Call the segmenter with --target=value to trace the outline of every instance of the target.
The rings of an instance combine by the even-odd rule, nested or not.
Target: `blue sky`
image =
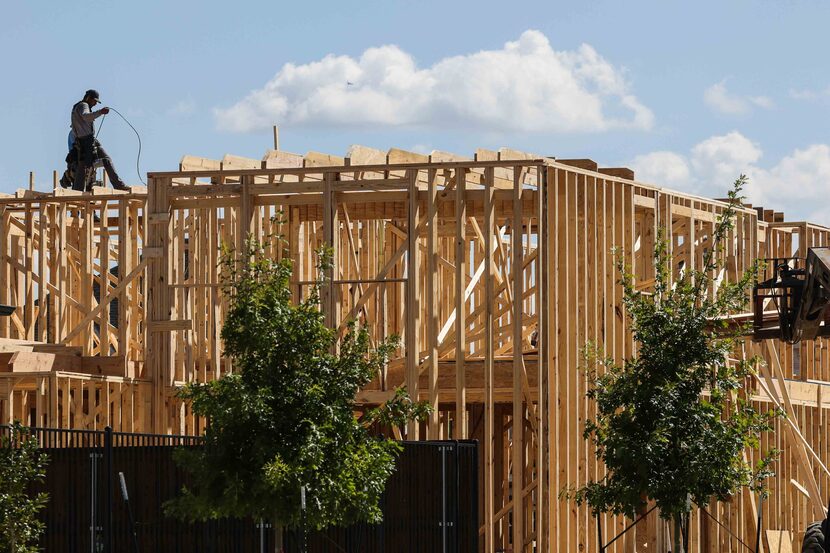
[[[142,171],[174,169],[184,153],[218,158],[227,153],[259,158],[271,144],[270,124],[280,124],[282,149],[300,153],[313,150],[343,155],[351,144],[470,154],[477,148],[510,147],[558,157],[591,157],[603,166],[632,165],[641,181],[718,197],[740,171],[751,175],[750,199],[798,218],[830,225],[830,206],[825,206],[830,175],[830,138],[827,133],[830,110],[830,33],[830,3],[817,1],[615,2],[251,2],[119,2],[30,1],[6,3],[0,27],[1,103],[0,193],[26,186],[29,171],[35,171],[39,189],[50,187],[52,169],[62,169],[69,110],[87,87],[99,88],[104,103],[124,113],[143,135]],[[138,183],[135,167],[137,144],[131,129],[113,114],[106,118],[100,137],[127,182]]]

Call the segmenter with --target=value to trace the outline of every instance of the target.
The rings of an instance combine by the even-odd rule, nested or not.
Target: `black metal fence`
[[[404,442],[404,450],[398,460],[397,469],[391,477],[381,501],[384,520],[380,525],[361,524],[308,534],[307,553],[439,553],[443,552],[474,553],[478,551],[478,518],[477,441],[422,441],[418,442]],[[300,532],[287,532],[286,539],[287,553],[302,553]]]
[[[108,431],[62,430],[31,428],[31,432],[50,459],[44,484],[37,488],[50,494],[43,516],[47,529],[39,545],[46,552],[73,553],[136,552],[132,532],[136,532],[138,552],[179,553],[240,553],[274,551],[273,529],[269,522],[247,519],[228,519],[199,523],[188,523],[164,516],[163,503],[175,496],[188,481],[188,475],[172,460],[175,447],[199,447],[199,437],[135,434]],[[397,469],[389,481],[382,499],[383,523],[376,525],[361,524],[342,529],[308,533],[306,540],[308,553],[336,552],[363,553],[477,552],[478,548],[477,442],[404,442]],[[284,534],[287,552],[302,552],[299,531],[289,530]],[[118,473],[123,473],[135,522],[133,526],[119,487]],[[8,427],[0,427],[0,433],[8,433]]]

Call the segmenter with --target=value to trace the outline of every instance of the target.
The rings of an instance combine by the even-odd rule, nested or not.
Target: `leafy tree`
[[[31,484],[44,481],[48,458],[45,454],[39,453],[37,440],[28,434],[28,430],[15,421],[0,439],[0,550],[12,553],[34,553],[38,551],[37,541],[45,529],[45,524],[36,517],[45,506],[49,496],[45,493],[30,494]]]
[[[379,407],[368,411],[360,420],[366,427],[376,426],[382,429],[391,428],[396,438],[400,439],[404,428],[409,420],[426,420],[432,411],[432,407],[427,401],[415,402],[411,399],[405,387],[397,387],[394,396]]]
[[[356,418],[355,393],[376,376],[397,343],[396,336],[372,348],[367,330],[352,322],[341,340],[326,324],[319,308],[320,285],[314,286],[308,298],[295,304],[290,293],[291,261],[268,259],[265,246],[250,241],[239,257],[228,251],[223,256],[224,292],[231,302],[221,334],[226,354],[233,358],[236,371],[212,382],[191,384],[182,389],[179,396],[191,402],[194,413],[207,418],[203,447],[177,451],[178,462],[192,474],[193,486],[167,505],[168,513],[190,520],[242,516],[271,519],[279,526],[297,526],[301,518],[300,503],[301,487],[306,487],[306,524],[317,529],[360,521],[379,522],[382,516],[378,503],[401,448],[396,442],[371,435],[366,425]],[[425,409],[402,394],[382,410],[407,419],[424,417]],[[379,414],[369,416],[370,421],[386,420]]]
[[[713,498],[723,502],[746,486],[755,492],[763,490],[763,480],[771,474],[770,465],[777,452],[771,451],[752,467],[744,455],[746,448],[758,448],[760,433],[770,430],[775,412],[757,413],[741,392],[745,379],[754,374],[759,358],[729,362],[728,356],[738,348],[742,328],[730,328],[725,316],[745,309],[748,299],[748,290],[757,271],[753,268],[734,283],[716,283],[725,240],[733,224],[746,176],[739,177],[729,194],[729,204],[717,221],[712,235],[708,241],[701,269],[687,269],[671,284],[672,261],[661,233],[654,252],[656,275],[653,293],[637,290],[633,276],[619,256],[617,263],[624,292],[624,303],[636,346],[636,355],[620,364],[591,347],[587,356],[590,384],[587,396],[596,401],[597,418],[586,423],[584,438],[591,441],[608,472],[601,480],[587,483],[573,494],[579,503],[587,502],[594,513],[609,512],[634,517],[651,499],[656,503],[661,517],[675,521],[675,551],[681,551],[680,536],[685,535],[692,504],[705,507]]]

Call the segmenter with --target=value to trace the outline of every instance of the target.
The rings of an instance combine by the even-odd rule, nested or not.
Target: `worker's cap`
[[[85,98],[87,97],[92,98],[98,101],[100,101],[100,96],[98,91],[94,89],[90,89],[85,92]]]

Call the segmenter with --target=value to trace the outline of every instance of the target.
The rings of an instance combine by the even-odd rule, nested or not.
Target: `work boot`
[[[67,169],[64,173],[59,182],[61,187],[67,189],[71,189],[73,184],[73,175],[71,170]]]

